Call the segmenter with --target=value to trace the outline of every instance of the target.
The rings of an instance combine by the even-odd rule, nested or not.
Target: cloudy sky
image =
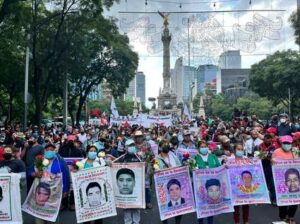
[[[218,57],[223,51],[230,50],[241,50],[242,58],[242,68],[248,68],[268,55],[278,50],[284,50],[289,48],[298,49],[294,42],[293,31],[288,21],[289,16],[297,7],[297,0],[211,0],[147,0],[147,5],[145,5],[145,0],[120,0],[120,4],[115,4],[106,15],[116,17],[118,20],[120,31],[128,34],[132,48],[139,54],[139,66],[138,70],[144,72],[146,76],[146,97],[158,97],[159,89],[163,86],[162,77],[162,44],[160,38],[162,27],[162,18],[156,13],[149,13],[159,10],[163,12],[173,12],[169,17],[169,25],[172,36],[171,49],[171,68],[173,68],[177,58],[181,56],[184,58],[184,63],[188,65],[188,31],[187,18],[190,22],[189,30],[190,38],[190,61],[192,66],[198,67],[199,65],[208,63],[217,64]],[[281,11],[257,11],[259,10],[283,10]]]

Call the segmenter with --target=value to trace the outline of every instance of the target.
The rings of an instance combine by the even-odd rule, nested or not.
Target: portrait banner
[[[116,207],[121,208],[145,208],[145,163],[139,162],[134,163],[113,163],[111,169],[113,187],[115,195],[115,199]]]
[[[231,182],[232,194],[233,202],[234,206],[238,205],[251,204],[266,204],[270,203],[269,191],[267,187],[262,165],[261,160],[257,159],[250,159],[247,158],[243,159],[232,159],[228,160],[229,177]]]
[[[171,168],[158,171],[154,174],[155,187],[158,205],[160,214],[160,218],[162,221],[176,216],[185,214],[190,213],[195,211],[195,204],[194,200],[192,187],[188,167],[177,167],[175,168]]]
[[[179,157],[184,157],[182,156],[186,153],[188,153],[190,157],[194,157],[199,154],[197,149],[195,148],[189,148],[187,149],[183,148],[179,148],[176,150],[176,154],[177,153]]]
[[[296,160],[273,160],[273,164],[272,169],[274,181],[276,195],[277,205],[279,206],[296,205],[300,204],[300,160],[298,159]]]
[[[19,224],[23,223],[22,217],[21,206],[20,184],[20,176],[19,174],[7,173],[1,173],[0,176],[0,223],[15,224]]]
[[[54,222],[56,221],[61,203],[62,195],[62,186],[63,188],[62,179],[62,175],[60,174],[54,175],[44,171],[44,176],[41,178],[35,178],[30,190],[24,203],[22,207],[23,211],[33,216],[47,221]]]
[[[75,202],[76,214],[77,222],[79,223],[91,221],[117,215],[112,184],[110,168],[108,167],[97,167],[95,168],[85,169],[71,174],[73,183]]]
[[[197,218],[203,218],[217,215],[234,211],[233,207],[230,182],[229,178],[228,171],[224,166],[220,166],[222,167],[207,169],[198,169],[193,171],[194,195],[195,195],[196,205]]]

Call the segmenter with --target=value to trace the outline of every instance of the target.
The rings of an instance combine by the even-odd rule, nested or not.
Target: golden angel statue
[[[168,21],[170,13],[163,13],[159,11],[158,12],[161,17],[162,17],[164,22],[163,23],[166,28],[168,27],[169,23]]]

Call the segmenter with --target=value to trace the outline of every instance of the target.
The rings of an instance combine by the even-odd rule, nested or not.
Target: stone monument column
[[[168,28],[166,26],[163,31],[162,38],[161,37],[163,44],[163,92],[170,92],[170,81],[171,77],[170,70],[170,48],[171,36]]]
[[[160,91],[158,98],[158,110],[161,111],[169,111],[176,109],[176,96],[171,90],[171,82],[170,61],[170,49],[171,35],[168,27],[169,23],[168,21],[169,13],[162,13],[158,11],[159,15],[163,18],[163,22],[164,28],[162,34],[161,39],[163,43],[163,87],[162,91]]]

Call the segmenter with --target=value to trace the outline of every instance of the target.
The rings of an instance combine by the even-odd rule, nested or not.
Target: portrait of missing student
[[[134,172],[130,169],[126,168],[123,168],[117,171],[116,178],[117,184],[119,191],[120,194],[125,195],[129,195],[133,194],[133,192],[135,185],[135,176]]]
[[[116,206],[120,208],[145,208],[145,163],[113,163],[111,168],[112,174],[113,187],[114,189]]]
[[[101,206],[102,196],[102,189],[99,183],[97,182],[91,182],[87,185],[86,190],[86,195],[89,207],[92,208],[96,207]]]
[[[289,168],[285,173],[285,183],[287,187],[289,192],[292,193],[299,192],[300,190],[300,175],[298,170],[294,168]]]
[[[178,206],[184,204],[186,199],[181,196],[181,183],[176,179],[171,179],[167,184],[168,193],[170,197],[170,201],[168,203],[168,207]]]
[[[35,193],[35,201],[37,205],[42,207],[45,206],[49,199],[51,195],[51,191],[50,186],[49,184],[44,182],[40,182],[36,188]]]

